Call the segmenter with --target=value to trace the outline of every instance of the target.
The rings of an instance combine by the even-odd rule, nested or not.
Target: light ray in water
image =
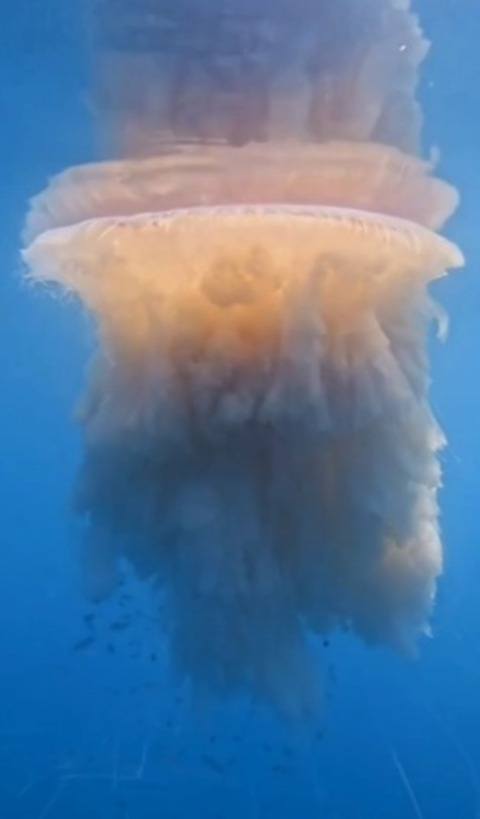
[[[395,749],[390,746],[390,751],[393,762],[405,790],[407,794],[414,813],[417,819],[424,819],[424,817],[412,785],[401,761]]]

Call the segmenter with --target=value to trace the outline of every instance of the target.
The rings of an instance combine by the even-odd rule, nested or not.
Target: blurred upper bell
[[[333,139],[382,142],[412,153],[418,152],[421,121],[415,96],[418,68],[428,49],[408,0],[207,0],[90,0],[90,37],[93,72],[92,108],[97,120],[98,134],[103,153],[111,158],[153,155],[165,142],[220,142],[232,145],[283,140],[322,142]]]

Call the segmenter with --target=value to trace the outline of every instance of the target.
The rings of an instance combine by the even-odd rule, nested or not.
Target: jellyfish
[[[418,70],[428,48],[407,0],[310,0],[299,3],[233,2],[220,11],[217,4],[133,4],[128,16],[119,0],[105,0],[94,7],[95,117],[107,158],[62,172],[32,202],[25,224],[23,257],[29,279],[74,295],[95,319],[96,351],[76,414],[83,441],[83,461],[75,488],[75,509],[84,523],[83,566],[86,594],[98,601],[114,592],[125,563],[165,601],[162,609],[172,666],[197,692],[225,698],[247,693],[294,717],[315,714],[322,705],[314,640],[340,629],[351,631],[371,646],[384,645],[411,656],[428,628],[442,563],[438,497],[442,477],[439,453],[446,441],[429,405],[428,337],[432,324],[444,328],[444,315],[429,294],[431,282],[464,263],[460,250],[438,232],[459,203],[455,189],[434,176],[435,162],[420,157],[420,110],[415,98]]]

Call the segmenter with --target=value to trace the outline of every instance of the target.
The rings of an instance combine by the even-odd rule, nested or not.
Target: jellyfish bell
[[[123,560],[162,594],[173,665],[197,690],[230,695],[236,691],[256,694],[291,716],[316,712],[320,694],[310,638],[345,627],[369,642],[411,653],[427,627],[442,563],[437,494],[442,479],[437,452],[446,443],[428,405],[427,333],[439,313],[429,294],[430,282],[464,262],[457,247],[437,234],[458,204],[457,191],[434,176],[434,163],[417,157],[421,117],[415,94],[418,67],[428,48],[407,0],[342,0],[336,4],[305,0],[300,3],[233,0],[221,15],[208,3],[132,3],[127,13],[119,0],[97,0],[97,115],[109,158],[62,172],[31,204],[24,231],[27,276],[74,294],[96,319],[97,351],[76,417],[83,434],[84,456],[75,494],[75,509],[85,522],[84,568],[87,591],[96,600],[113,592]]]
[[[24,231],[24,239],[29,242],[39,233],[52,227],[74,224],[94,217],[132,215],[136,213],[202,206],[265,204],[318,205],[345,206],[403,217],[435,230],[442,226],[458,206],[458,194],[452,186],[432,176],[435,164],[404,153],[387,144],[342,142],[320,143],[251,143],[239,149],[225,144],[197,144],[165,143],[154,156],[96,163],[72,168],[54,177],[45,191],[33,198]]]

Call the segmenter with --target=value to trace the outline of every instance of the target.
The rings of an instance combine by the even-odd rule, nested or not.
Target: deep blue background
[[[161,639],[151,622],[149,602],[138,588],[123,605],[132,625],[119,635],[112,627],[118,620],[118,601],[100,615],[92,648],[73,652],[71,646],[89,634],[78,587],[68,502],[79,450],[70,410],[80,387],[88,344],[86,330],[75,307],[29,291],[22,282],[18,256],[18,236],[28,196],[40,189],[48,175],[92,156],[85,99],[88,81],[79,44],[76,4],[65,0],[0,1],[0,512],[0,816],[4,819],[141,819],[168,817],[219,819],[287,817],[347,819],[478,819],[480,812],[480,649],[476,635],[480,616],[480,279],[478,270],[480,194],[480,6],[472,0],[422,1],[419,10],[434,47],[422,83],[427,143],[441,147],[442,173],[461,189],[463,204],[447,231],[465,250],[469,267],[437,285],[436,293],[452,317],[448,344],[433,349],[433,403],[452,444],[445,456],[445,489],[442,496],[446,565],[435,621],[435,639],[424,645],[422,661],[406,666],[386,653],[368,651],[351,641],[334,641],[325,651],[325,673],[329,702],[321,733],[313,743],[290,737],[268,717],[246,706],[224,712],[213,723],[191,727],[181,696],[161,679]]]

